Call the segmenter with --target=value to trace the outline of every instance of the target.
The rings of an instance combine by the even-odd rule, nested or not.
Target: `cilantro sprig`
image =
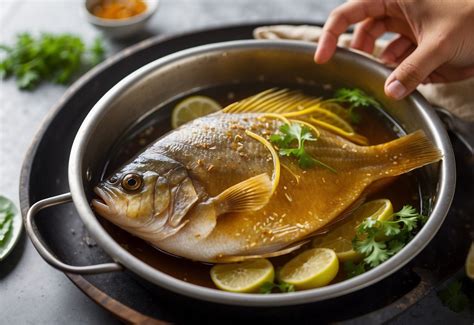
[[[405,205],[401,210],[395,213],[387,220],[380,220],[369,218],[365,220],[357,227],[356,234],[352,241],[353,249],[363,255],[364,259],[359,263],[347,262],[344,266],[347,276],[352,277],[361,274],[368,270],[381,264],[401,250],[414,236],[415,231],[425,223],[427,218],[416,211],[416,209],[409,205]]]
[[[372,106],[381,109],[381,104],[371,96],[367,95],[365,92],[360,89],[356,88],[351,89],[349,88],[339,88],[335,93],[333,98],[326,101],[327,102],[332,102],[345,103],[349,105],[348,109],[351,119],[353,123],[360,123],[360,117],[355,111],[356,108],[363,107],[368,107]]]
[[[69,34],[59,34],[43,33],[39,37],[35,37],[28,33],[22,33],[17,36],[15,44],[12,46],[0,45],[0,50],[4,52],[3,59],[0,60],[0,78],[7,78],[11,76],[15,77],[19,88],[31,90],[37,87],[42,80],[48,80],[60,84],[65,84],[69,82],[76,73],[83,69],[89,68],[103,60],[105,51],[102,43],[100,39],[96,39],[93,43],[90,49],[86,47],[82,40],[77,36]]]
[[[290,292],[294,292],[295,290],[294,286],[285,282],[278,283],[270,282],[264,282],[260,288],[260,293],[265,294],[270,294],[277,290],[277,292],[286,293]]]
[[[298,161],[299,166],[304,169],[310,168],[316,165],[318,165],[328,169],[333,172],[337,171],[333,168],[316,159],[306,152],[304,145],[306,141],[318,141],[312,134],[310,129],[306,126],[302,126],[298,123],[293,123],[289,124],[285,123],[279,129],[280,133],[273,134],[270,138],[270,141],[279,148],[279,154],[282,156],[295,157]]]

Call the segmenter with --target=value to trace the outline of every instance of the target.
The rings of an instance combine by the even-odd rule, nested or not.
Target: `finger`
[[[384,20],[380,19],[368,18],[358,25],[357,26],[354,32],[354,36],[351,43],[351,47],[365,52],[370,54],[374,51],[375,42],[378,38],[384,34],[387,30]]]
[[[385,85],[385,92],[388,96],[398,100],[401,99],[411,92],[436,69],[444,63],[445,59],[442,55],[436,55],[436,44],[432,43],[426,44],[420,44],[392,73],[387,79]]]
[[[383,0],[375,0],[370,2],[362,1],[358,1],[348,2],[335,9],[330,15],[323,28],[322,34],[320,38],[318,47],[315,54],[315,61],[318,63],[324,63],[328,61],[334,53],[337,45],[338,37],[351,25],[370,17],[382,17],[385,13],[385,8]]]
[[[389,43],[380,55],[380,59],[385,63],[395,63],[399,62],[403,55],[409,50],[415,46],[410,39],[404,36],[399,36],[394,40]],[[406,56],[411,53],[410,51]]]

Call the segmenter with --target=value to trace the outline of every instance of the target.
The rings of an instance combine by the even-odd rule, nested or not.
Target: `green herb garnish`
[[[79,70],[93,66],[103,60],[104,54],[104,48],[100,39],[96,39],[90,49],[86,49],[85,45],[79,37],[69,34],[60,34],[56,35],[48,33],[44,33],[36,38],[28,33],[22,33],[17,36],[16,43],[11,47],[4,45],[0,45],[0,50],[3,50],[6,54],[0,62],[0,77],[5,78],[11,76],[15,77],[19,88],[31,90],[38,86],[41,81],[48,80],[60,84],[67,84],[75,74]]]
[[[275,289],[282,293],[294,292],[295,290],[294,286],[285,282],[277,283],[269,282],[265,282],[260,288],[260,293],[264,294],[268,294],[272,293],[274,289]]]
[[[0,195],[0,247],[5,243],[7,238],[9,234],[13,228],[12,224],[13,222],[13,218],[15,214],[15,208],[12,202],[6,198]]]
[[[427,218],[416,211],[416,209],[409,205],[405,205],[401,210],[395,213],[387,220],[382,221],[370,218],[363,221],[357,228],[356,235],[352,241],[352,245],[354,250],[364,255],[364,259],[360,263],[348,262],[344,263],[344,269],[348,277],[353,277],[361,274],[368,270],[381,264],[402,249],[414,236],[415,231],[426,222]]]
[[[355,263],[352,261],[348,261],[343,264],[343,266],[344,270],[349,279],[350,278],[360,275],[366,271],[366,264],[363,262],[359,263]]]
[[[333,172],[336,172],[336,170],[316,159],[307,153],[304,146],[305,141],[317,141],[317,138],[313,137],[312,133],[308,127],[299,125],[299,123],[283,124],[278,130],[282,133],[272,134],[269,140],[279,148],[279,154],[282,156],[292,156],[298,159],[299,166],[304,169],[312,167],[317,164],[328,169]]]
[[[443,304],[453,311],[456,312],[460,312],[464,310],[469,304],[469,299],[467,295],[462,291],[462,283],[457,280],[452,282],[444,289],[438,292],[438,296]]]
[[[378,101],[361,90],[357,88],[350,89],[348,88],[341,88],[336,91],[333,99],[328,100],[327,102],[336,102],[345,103],[349,104],[349,112],[352,122],[356,123],[360,122],[360,117],[354,110],[359,107],[368,107],[372,106],[380,109],[381,105]]]
[[[421,215],[411,205],[405,205],[400,211],[393,214],[389,220],[382,221],[369,218],[363,221],[357,228],[356,235],[352,242],[353,249],[361,254],[365,255],[364,262],[370,267],[374,267],[382,263],[399,251],[414,237],[413,232],[417,227],[421,225],[426,221],[426,217]],[[387,238],[384,240],[376,240],[383,237]]]

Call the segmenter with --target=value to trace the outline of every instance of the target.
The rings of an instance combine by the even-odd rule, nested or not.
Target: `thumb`
[[[445,61],[443,56],[436,49],[436,47],[422,44],[420,44],[409,56],[405,58],[395,70],[391,74],[387,79],[385,83],[385,91],[386,95],[398,100],[401,99],[410,93],[437,68]]]

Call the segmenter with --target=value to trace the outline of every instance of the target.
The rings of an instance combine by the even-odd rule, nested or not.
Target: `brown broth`
[[[241,99],[271,87],[267,83],[266,86],[258,85],[236,85],[215,87],[198,91],[176,99],[160,108],[156,113],[152,113],[139,124],[133,127],[117,145],[114,151],[115,155],[108,163],[103,175],[108,175],[148,145],[170,130],[170,114],[177,102],[191,95],[203,95],[212,97],[224,106]],[[136,257],[159,270],[181,280],[206,287],[215,288],[210,278],[209,272],[212,265],[193,261],[170,255],[150,246],[144,241],[126,232],[101,217],[100,219],[104,227],[118,243]],[[354,127],[358,133],[367,137],[372,145],[386,142],[396,138],[404,132],[382,113],[374,108],[362,108],[357,111],[361,116],[361,122]],[[390,199],[396,212],[404,205],[408,204],[420,208],[420,201],[419,182],[415,172],[398,177],[387,187],[369,196],[368,200],[384,198]],[[290,254],[270,259],[276,270],[299,252],[300,250]],[[320,88],[302,88],[305,92],[314,95],[323,96],[329,98],[331,93]],[[341,267],[341,271],[333,282],[343,281],[345,277]]]

